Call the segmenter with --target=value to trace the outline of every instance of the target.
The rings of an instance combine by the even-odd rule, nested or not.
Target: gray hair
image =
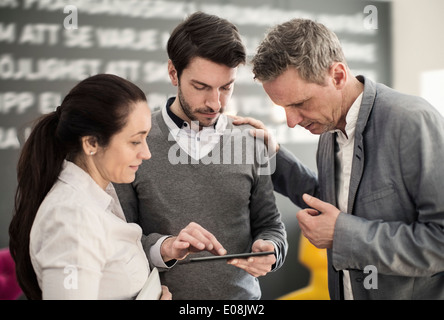
[[[293,19],[271,29],[259,46],[256,54],[252,60],[254,77],[262,82],[271,81],[275,79],[290,67],[293,67],[297,69],[302,79],[306,81],[323,85],[325,82],[325,76],[332,64],[336,62],[341,62],[346,64],[344,55],[339,41],[336,35],[322,24],[306,19]]]

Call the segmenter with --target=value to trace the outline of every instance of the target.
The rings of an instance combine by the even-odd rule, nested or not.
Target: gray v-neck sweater
[[[164,235],[176,235],[191,222],[196,222],[215,235],[229,253],[237,253],[250,252],[252,243],[259,238],[275,242],[277,260],[274,271],[282,265],[287,251],[286,232],[276,205],[270,175],[263,174],[260,168],[263,160],[251,161],[253,154],[263,154],[255,148],[263,148],[263,143],[256,140],[247,133],[251,127],[246,125],[234,127],[230,119],[224,134],[212,152],[200,160],[190,159],[169,134],[169,130],[164,121],[160,111],[152,114],[152,127],[147,140],[153,158],[144,162],[137,172],[135,182],[127,185],[116,185],[116,190],[128,221],[139,223],[145,236],[142,241],[146,252]],[[161,273],[162,283],[168,286],[174,299],[260,299],[261,293],[258,280],[244,271],[222,261],[179,264]],[[192,256],[209,255],[207,251]]]

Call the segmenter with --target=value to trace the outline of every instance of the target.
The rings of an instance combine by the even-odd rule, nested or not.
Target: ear
[[[174,66],[170,58],[168,61],[168,74],[170,78],[171,82],[173,86],[177,86],[179,82],[178,77],[177,71]]]
[[[92,136],[85,136],[81,138],[82,140],[82,147],[84,152],[87,156],[91,156],[97,153],[98,147],[98,145],[96,137]]]
[[[347,81],[348,76],[347,67],[344,63],[339,62],[335,62],[330,68],[330,73],[329,71],[334,86],[339,90],[343,89]]]

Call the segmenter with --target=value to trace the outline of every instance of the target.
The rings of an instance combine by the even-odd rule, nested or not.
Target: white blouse
[[[30,256],[44,299],[130,299],[135,297],[144,284],[149,274],[149,265],[141,243],[142,230],[137,224],[127,223],[113,186],[109,183],[106,192],[84,171],[73,163],[66,160],[58,179],[42,203],[37,213],[30,235]]]

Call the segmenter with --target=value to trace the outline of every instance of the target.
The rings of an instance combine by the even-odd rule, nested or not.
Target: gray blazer
[[[349,213],[341,212],[336,223],[332,250],[327,250],[329,265],[328,269],[330,298],[342,299],[342,270],[350,270],[353,295],[355,299],[444,299],[444,118],[423,99],[402,94],[359,75],[358,79],[365,85],[356,131],[348,205]],[[287,196],[300,207],[306,207],[301,198],[302,192],[308,192],[336,206],[335,173],[335,133],[327,132],[320,136],[317,154],[318,179],[283,147],[277,154],[277,167],[273,177],[275,190]]]

